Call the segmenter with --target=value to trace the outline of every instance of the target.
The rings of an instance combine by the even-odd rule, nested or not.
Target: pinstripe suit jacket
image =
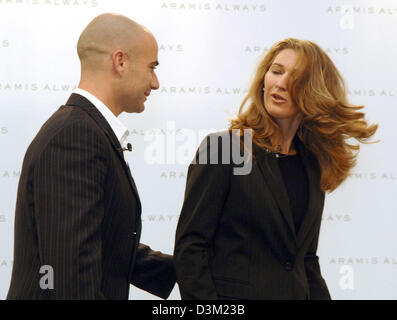
[[[130,283],[161,297],[167,298],[175,283],[175,275],[171,256],[152,251],[149,247],[139,243],[141,231],[141,205],[135,184],[124,159],[120,144],[110,126],[98,110],[85,98],[77,94],[72,94],[65,106],[61,106],[42,127],[28,148],[24,160],[19,183],[15,216],[14,259],[11,283],[7,299],[128,299]],[[43,276],[49,277],[50,273],[40,273],[41,266],[52,266],[54,289],[49,289],[39,285]]]
[[[245,299],[331,299],[326,284],[321,274],[318,258],[316,254],[322,213],[324,202],[324,194],[320,188],[320,169],[316,160],[295,136],[295,142],[298,151],[301,155],[308,175],[309,189],[308,209],[299,231],[295,231],[292,212],[277,160],[271,153],[267,153],[253,144],[253,152],[252,171],[246,175],[233,175],[234,164],[222,164],[221,157],[216,164],[191,164],[188,171],[185,198],[177,228],[174,255],[178,285],[183,299],[216,299],[220,298]],[[197,157],[205,155],[216,160],[222,154],[225,136],[230,132],[212,134],[221,139],[217,149],[203,143],[197,153]]]

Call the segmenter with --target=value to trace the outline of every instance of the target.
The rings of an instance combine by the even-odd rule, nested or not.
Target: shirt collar
[[[76,88],[73,92],[82,96],[89,100],[99,111],[109,124],[116,136],[122,146],[125,144],[129,132],[119,119],[113,114],[107,106],[96,97],[92,94],[80,88]]]

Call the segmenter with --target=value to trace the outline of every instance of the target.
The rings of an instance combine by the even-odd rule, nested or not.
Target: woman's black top
[[[306,171],[300,155],[294,155],[282,156],[278,158],[279,165],[287,192],[289,199],[294,221],[296,233],[297,234],[306,213],[308,204],[308,180]]]

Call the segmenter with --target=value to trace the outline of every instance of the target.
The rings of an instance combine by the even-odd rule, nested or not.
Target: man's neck
[[[108,92],[109,88],[104,88],[95,84],[95,82],[81,81],[77,87],[88,92],[93,95],[98,99],[117,117],[121,114],[122,110],[120,110],[122,109],[117,107],[117,104],[110,94]]]

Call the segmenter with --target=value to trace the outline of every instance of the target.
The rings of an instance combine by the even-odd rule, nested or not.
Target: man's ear
[[[121,50],[116,50],[112,55],[112,61],[113,69],[117,74],[121,76],[123,74],[126,67],[126,65],[127,55]]]

